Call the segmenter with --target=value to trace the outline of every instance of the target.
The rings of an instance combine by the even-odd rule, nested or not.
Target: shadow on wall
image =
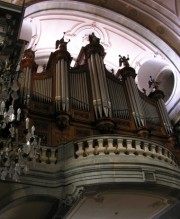
[[[59,204],[59,200],[55,198],[47,196],[33,195],[34,196],[29,196],[18,199],[12,202],[7,206],[5,206],[5,208],[1,210],[0,217],[2,219],[22,219],[20,218],[29,219],[47,219],[52,218],[55,213],[57,210]]]

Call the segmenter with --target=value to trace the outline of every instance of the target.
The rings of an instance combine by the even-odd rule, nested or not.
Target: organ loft
[[[100,135],[119,135],[126,136],[148,140],[161,144],[177,155],[176,159],[180,159],[178,150],[176,147],[176,140],[173,134],[173,129],[170,120],[166,111],[163,99],[164,95],[162,91],[155,89],[147,97],[145,93],[138,90],[135,82],[136,72],[128,63],[129,58],[120,56],[120,67],[118,71],[113,74],[106,69],[103,60],[106,54],[100,40],[93,33],[89,35],[89,42],[86,46],[81,48],[80,52],[74,67],[70,67],[72,59],[70,52],[67,49],[68,42],[65,41],[64,37],[60,40],[56,41],[56,50],[51,53],[47,64],[41,73],[37,73],[37,65],[35,62],[35,52],[30,49],[25,50],[20,66],[21,72],[19,76],[20,88],[20,103],[22,107],[24,118],[28,117],[31,125],[36,127],[36,134],[41,137],[41,144],[44,146],[49,146],[53,147],[57,145],[64,144],[70,141],[75,141],[82,138]],[[133,144],[131,150],[135,150]],[[85,151],[82,156],[86,156]]]

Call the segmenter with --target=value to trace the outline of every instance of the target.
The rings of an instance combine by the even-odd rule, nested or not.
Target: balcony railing
[[[66,144],[54,147],[47,147],[41,146],[41,152],[39,161],[42,163],[52,164],[56,164],[69,159],[85,159],[88,157],[97,156],[95,157],[102,156],[107,156],[111,155],[120,156],[124,155],[125,156],[143,157],[145,158],[157,160],[161,162],[165,162],[170,165],[177,166],[174,155],[171,152],[171,151],[161,145],[151,141],[138,138],[129,137],[109,136],[94,136],[88,138],[82,139],[75,142],[70,142]]]

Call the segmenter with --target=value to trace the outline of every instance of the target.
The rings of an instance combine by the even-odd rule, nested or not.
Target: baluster
[[[93,141],[94,140],[89,140],[87,141],[88,145],[88,148],[86,149],[88,157],[89,156],[93,156],[94,154]]]
[[[51,154],[49,158],[50,164],[55,164],[56,160],[57,162],[56,153],[56,149],[51,149]]]
[[[113,139],[108,139],[108,148],[107,149],[110,155],[113,154],[114,154],[115,148],[113,145]]]
[[[47,163],[48,158],[46,154],[47,150],[46,148],[42,147],[41,148],[41,153],[40,157],[41,163]]]
[[[163,158],[162,149],[160,146],[158,146],[157,151],[158,155],[158,159],[162,159]]]
[[[104,152],[105,148],[103,146],[103,139],[97,139],[98,143],[98,150],[97,148],[99,155],[104,155]]]
[[[141,141],[137,140],[135,142],[135,148],[136,152],[135,152],[138,156],[142,156],[144,152],[144,151],[141,147]]]
[[[151,157],[156,158],[158,158],[158,155],[156,151],[156,145],[152,144],[151,146],[151,150],[152,154]]]
[[[169,163],[172,164],[173,158],[171,153],[169,151]]]
[[[172,154],[168,151],[168,162],[171,164],[173,164],[173,158]]]
[[[149,143],[145,142],[144,143],[144,147],[143,145],[144,149],[144,155],[147,156],[151,156],[152,153],[151,152],[149,149]]]
[[[126,147],[123,146],[123,139],[118,139],[117,142],[118,148],[117,146],[117,151],[120,155],[122,153],[123,155],[126,151]]]
[[[84,151],[83,148],[83,142],[79,142],[77,143],[78,145],[78,150],[76,152],[77,157],[78,155],[78,158],[82,158],[83,156]]]
[[[167,163],[168,161],[168,152],[165,148],[164,153],[164,159]]]
[[[126,141],[127,151],[129,154],[130,155],[134,155],[135,150],[136,149],[132,147],[132,140],[128,139]]]
[[[174,156],[171,154],[171,164],[175,165],[176,166],[178,165],[176,164]]]
[[[115,154],[119,154],[117,142],[117,139],[113,139],[115,140],[114,143],[113,147],[114,145],[114,152]]]

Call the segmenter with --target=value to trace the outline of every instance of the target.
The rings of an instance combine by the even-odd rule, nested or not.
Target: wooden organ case
[[[21,98],[20,100],[25,113],[30,119],[31,124],[35,125],[37,135],[41,136],[43,145],[52,146],[94,135],[105,134],[136,136],[144,138],[150,138],[157,141],[166,142],[168,136],[172,134],[172,129],[167,114],[158,98],[149,97],[138,90],[134,80],[136,75],[135,70],[124,60],[124,67],[120,69],[114,74],[106,69],[103,61],[105,54],[103,46],[100,44],[100,40],[92,33],[89,37],[89,44],[81,49],[74,67],[70,67],[72,59],[70,54],[67,50],[67,42],[65,42],[64,37],[60,40],[56,42],[56,51],[51,53],[46,67],[42,73],[36,73],[37,67],[35,60],[35,53],[30,49],[25,51],[21,64],[20,86]]]

